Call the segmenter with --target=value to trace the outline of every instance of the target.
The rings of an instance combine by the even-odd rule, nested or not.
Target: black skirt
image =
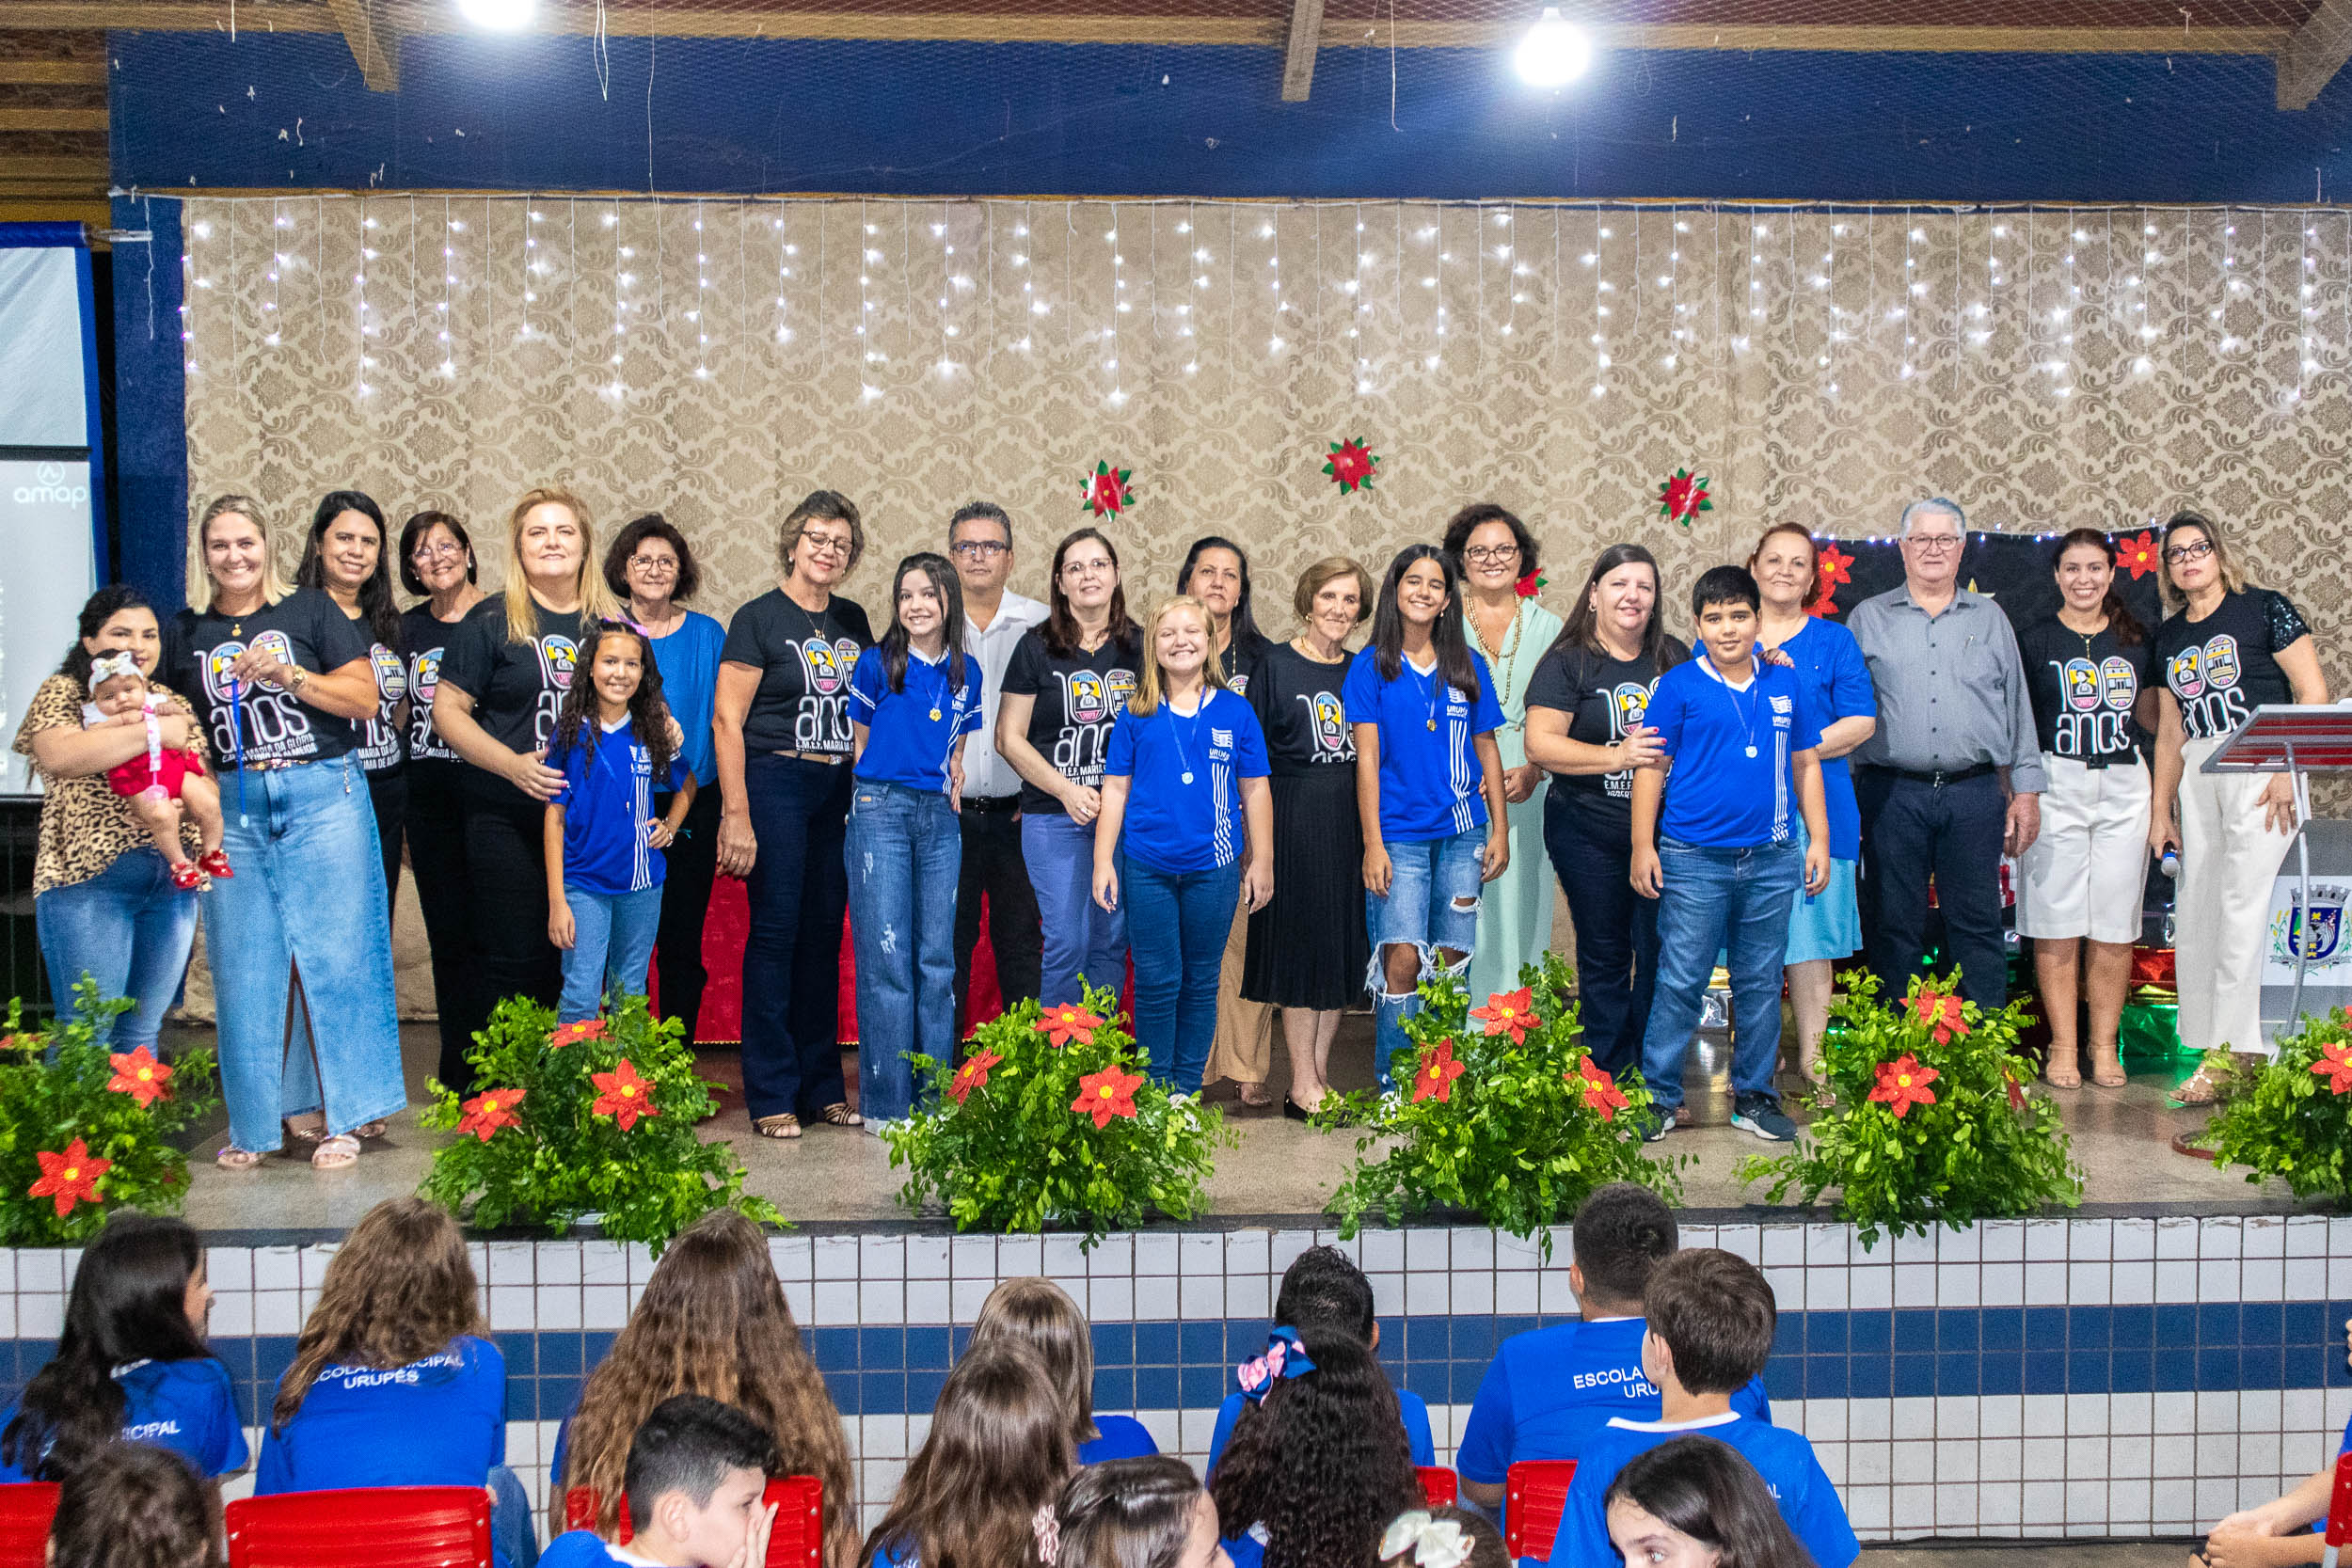
[[[1335,767],[1302,775],[1271,779],[1274,897],[1267,907],[1250,915],[1241,994],[1245,999],[1282,1006],[1322,1011],[1340,1009],[1363,1000],[1370,955],[1362,881],[1362,842],[1352,768]]]

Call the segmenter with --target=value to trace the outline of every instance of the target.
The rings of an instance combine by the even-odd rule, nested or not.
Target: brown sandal
[[[2111,1048],[2104,1053],[2094,1046],[2091,1052],[2091,1082],[2098,1087],[2112,1088],[2127,1086],[2128,1075],[2119,1060],[2119,1052]]]
[[[864,1118],[845,1102],[834,1102],[825,1107],[821,1113],[822,1118],[828,1125],[848,1128],[857,1128],[865,1125]]]
[[[1263,1082],[1242,1082],[1237,1085],[1241,1103],[1257,1108],[1266,1107],[1275,1104],[1275,1098],[1268,1090]]]
[[[755,1132],[761,1137],[777,1140],[797,1140],[803,1136],[803,1127],[797,1115],[787,1113],[755,1119],[754,1125]]]

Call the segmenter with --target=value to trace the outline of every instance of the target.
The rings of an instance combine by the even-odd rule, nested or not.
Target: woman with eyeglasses
[[[1548,777],[1527,755],[1528,689],[1534,669],[1559,635],[1564,622],[1534,599],[1541,550],[1533,533],[1510,511],[1489,502],[1464,506],[1449,522],[1441,541],[1462,575],[1464,633],[1486,662],[1503,721],[1497,732],[1511,842],[1510,866],[1483,893],[1467,987],[1474,1002],[1518,989],[1521,966],[1540,962],[1550,944],[1556,881],[1543,842]]]
[[[699,1011],[707,975],[702,958],[704,927],[717,867],[720,796],[712,735],[712,705],[726,630],[711,616],[682,608],[701,587],[700,569],[686,537],[659,513],[648,513],[626,524],[606,554],[602,575],[653,650],[664,700],[685,736],[680,756],[695,777],[696,792],[676,835],[663,850],[666,865],[655,957],[661,1013],[681,1021],[689,1046],[699,1038]],[[667,814],[673,798],[664,790],[653,797],[651,808],[656,819]]]
[[[722,650],[712,713],[713,746],[723,803],[718,836],[718,868],[746,880],[751,920],[743,956],[742,1070],[748,1114],[761,1137],[798,1140],[809,1120],[849,1129],[866,1125],[849,1106],[840,1052],[837,977],[849,889],[845,851],[854,752],[850,680],[861,654],[876,642],[865,610],[834,592],[863,556],[865,538],[860,511],[845,495],[820,488],[802,499],[780,527],[778,586],[737,610]]]
[[[2180,1037],[2193,1051],[2227,1048],[2244,1057],[2269,1054],[2261,1032],[2260,998],[2273,879],[2298,826],[2300,778],[2296,773],[2206,774],[2201,765],[2264,704],[2326,704],[2330,700],[2307,624],[2284,594],[2249,584],[2215,521],[2186,510],[2169,519],[2162,536],[2164,598],[2176,609],[2153,636],[2153,659],[2161,680],[2149,842],[2152,854],[2179,850],[2175,938]],[[2215,1082],[2203,1066],[2174,1093],[2185,1105],[2212,1101]]]

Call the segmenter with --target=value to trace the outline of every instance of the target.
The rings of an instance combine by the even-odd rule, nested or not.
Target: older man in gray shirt
[[[2005,1005],[2007,990],[1998,866],[2002,854],[2019,855],[2039,834],[2042,768],[2026,680],[2011,625],[1991,597],[1958,587],[1967,525],[1959,504],[1940,498],[1911,503],[1900,519],[1905,585],[1858,604],[1847,622],[1867,662],[1879,704],[1878,728],[1853,754],[1855,789],[1863,826],[1864,874],[1860,909],[1867,958],[1888,998],[1899,1001],[1911,977],[1922,971],[1931,877],[1947,936],[1942,968],[1960,967],[1962,996],[1989,1010]]]

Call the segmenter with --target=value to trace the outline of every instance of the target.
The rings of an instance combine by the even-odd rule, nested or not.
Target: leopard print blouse
[[[86,881],[103,873],[124,852],[151,845],[150,836],[132,812],[129,800],[114,793],[103,772],[74,778],[56,778],[33,763],[45,786],[39,829],[34,879],[35,895]],[[86,695],[80,683],[68,674],[53,674],[38,689],[12,745],[16,752],[33,757],[32,736],[52,728],[80,729]],[[200,835],[194,820],[183,819],[182,843],[191,860],[200,851]],[[168,710],[194,718],[192,709],[183,698],[168,693]],[[207,755],[200,726],[196,727],[191,745],[199,756]],[[199,886],[209,888],[208,877]]]

